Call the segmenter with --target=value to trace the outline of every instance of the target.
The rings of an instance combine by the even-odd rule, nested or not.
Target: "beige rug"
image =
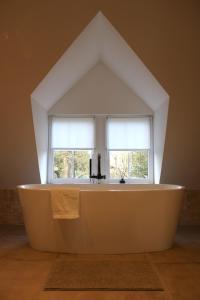
[[[163,291],[161,283],[159,279],[148,262],[138,262],[127,260],[75,260],[58,259],[55,263],[50,273],[44,291],[87,291],[91,290],[122,291]]]

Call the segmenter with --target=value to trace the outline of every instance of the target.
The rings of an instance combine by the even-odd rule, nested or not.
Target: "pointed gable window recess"
[[[127,42],[119,33],[105,16],[100,12],[95,16],[65,52],[39,84],[31,95],[31,101],[38,159],[38,164],[41,183],[47,182],[47,172],[48,166],[47,162],[48,150],[48,113],[54,104],[60,100],[62,96],[68,92],[80,79],[101,60],[114,73],[123,81],[152,109],[154,118],[153,134],[154,146],[154,171],[155,183],[159,183],[162,165],[165,141],[169,101],[169,96],[156,78],[144,64]]]

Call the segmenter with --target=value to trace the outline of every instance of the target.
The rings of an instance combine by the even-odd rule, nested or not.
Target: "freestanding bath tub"
[[[166,249],[172,246],[184,191],[184,187],[172,185],[139,185],[127,184],[123,185],[117,184],[81,184],[73,185],[60,185],[60,187],[75,187],[80,188],[80,218],[68,220],[56,220],[52,217],[50,197],[50,189],[54,188],[58,188],[58,185],[26,185],[18,187],[21,203],[23,210],[25,225],[31,246],[37,250],[73,253],[123,253],[146,252],[158,251]]]

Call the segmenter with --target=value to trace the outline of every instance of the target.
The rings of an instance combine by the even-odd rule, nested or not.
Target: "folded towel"
[[[79,217],[79,189],[63,189],[59,188],[57,189],[53,189],[49,192],[51,192],[51,201],[53,217],[55,219],[74,219]]]

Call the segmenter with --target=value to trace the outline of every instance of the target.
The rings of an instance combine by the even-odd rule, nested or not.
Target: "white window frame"
[[[96,122],[94,116],[88,115],[90,116],[82,115],[50,115],[48,118],[48,125],[49,123],[48,130],[48,179],[48,183],[56,184],[73,183],[89,183],[91,179],[67,178],[54,178],[53,173],[53,152],[57,150],[65,151],[70,151],[87,150],[92,152],[92,154],[93,154],[95,150],[96,140]],[[94,120],[94,127],[95,135],[94,140],[95,142],[94,149],[78,148],[74,149],[70,148],[53,148],[51,147],[52,141],[52,123],[53,117],[60,118],[76,118],[74,119],[82,118],[93,118]],[[89,166],[89,162],[88,160],[88,164]]]
[[[126,183],[133,183],[137,184],[142,183],[154,183],[154,167],[153,154],[154,150],[153,145],[153,115],[105,115],[49,115],[49,135],[48,139],[49,143],[48,152],[48,182],[53,184],[58,183],[89,183],[91,179],[66,178],[61,178],[57,179],[53,178],[53,150],[75,150],[70,148],[63,149],[55,148],[51,148],[52,134],[52,121],[53,117],[60,118],[94,118],[95,134],[95,146],[93,150],[92,148],[93,153],[92,157],[96,157],[97,153],[101,153],[102,160],[101,161],[101,171],[102,175],[106,175],[106,182],[111,183],[119,183],[119,179],[110,178],[110,172],[109,151],[107,148],[107,119],[110,118],[145,118],[149,118],[150,122],[150,139],[149,160],[148,158],[149,166],[148,164],[149,178],[125,178]],[[96,161],[94,158],[92,166],[93,168],[92,173],[96,173]],[[123,149],[126,151],[133,151],[142,150],[144,149]],[[90,150],[88,149],[74,149],[77,150]]]
[[[149,115],[125,115],[127,116],[121,115],[109,115],[109,118],[149,118],[150,126],[150,147],[148,150],[149,157],[148,158],[148,178],[125,178],[126,183],[131,183],[140,184],[145,183],[149,184],[154,182],[154,165],[153,158],[154,160],[153,151],[153,116]],[[111,178],[110,175],[110,157],[109,152],[112,151],[125,151],[129,152],[134,151],[142,151],[145,149],[131,149],[111,150],[107,149],[107,155],[108,159],[107,168],[107,172],[110,184],[111,183],[118,183],[120,179],[121,178]],[[106,125],[106,134],[107,132],[107,123]],[[107,135],[106,137],[106,142],[107,140]]]

